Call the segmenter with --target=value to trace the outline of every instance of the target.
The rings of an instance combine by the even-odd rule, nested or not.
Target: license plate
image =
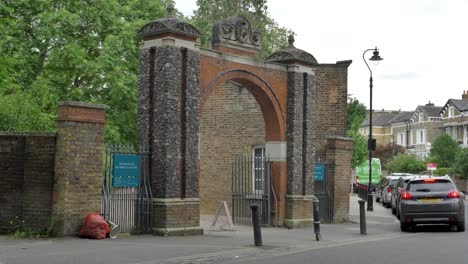
[[[441,199],[439,198],[422,198],[418,200],[424,203],[437,203],[441,201]]]

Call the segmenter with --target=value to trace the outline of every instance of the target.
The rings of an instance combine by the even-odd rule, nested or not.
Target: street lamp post
[[[370,92],[369,115],[369,137],[368,141],[369,163],[369,180],[368,184],[367,193],[368,202],[367,211],[373,211],[373,197],[371,189],[372,183],[372,151],[375,150],[376,143],[372,136],[372,114],[373,82],[372,72],[365,58],[365,53],[369,51],[373,51],[373,56],[369,60],[375,62],[373,63],[377,63],[383,59],[379,56],[379,52],[377,48],[373,49],[368,49],[364,51],[363,55],[363,59],[370,72],[370,77],[369,82]]]

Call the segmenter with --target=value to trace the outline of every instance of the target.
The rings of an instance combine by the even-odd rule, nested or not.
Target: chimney
[[[431,103],[429,100],[429,104],[428,102],[425,106],[429,106],[434,107],[434,103]]]
[[[468,89],[466,92],[464,89],[462,96],[462,100],[468,100]]]

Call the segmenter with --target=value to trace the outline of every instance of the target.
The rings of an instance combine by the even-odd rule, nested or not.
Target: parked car
[[[382,197],[383,193],[382,191],[384,187],[389,179],[387,175],[385,178],[384,176],[376,186],[375,189],[376,202],[382,201]]]
[[[398,179],[401,177],[399,176],[386,176],[387,178],[387,180],[385,184],[382,188],[381,200],[384,207],[390,208],[391,204],[391,197],[393,189],[394,189],[398,182]]]
[[[399,219],[400,218],[399,211],[398,211],[401,195],[401,194],[409,181],[414,178],[421,178],[430,177],[426,175],[412,175],[410,176],[403,176],[399,177],[399,179],[396,185],[393,189],[391,193],[391,202],[390,200],[392,213]]]
[[[400,227],[402,231],[409,231],[411,227],[420,224],[446,224],[457,227],[457,231],[464,232],[465,230],[464,194],[459,191],[452,180],[449,176],[444,176],[440,177],[420,178],[411,178],[401,193],[401,199],[397,210],[400,216]]]

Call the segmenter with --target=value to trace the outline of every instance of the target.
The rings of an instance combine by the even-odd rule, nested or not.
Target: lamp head
[[[377,48],[378,47],[376,47],[373,52],[373,56],[370,58],[368,59],[374,63],[374,65],[380,64],[378,63],[384,59],[379,56],[379,52]]]

